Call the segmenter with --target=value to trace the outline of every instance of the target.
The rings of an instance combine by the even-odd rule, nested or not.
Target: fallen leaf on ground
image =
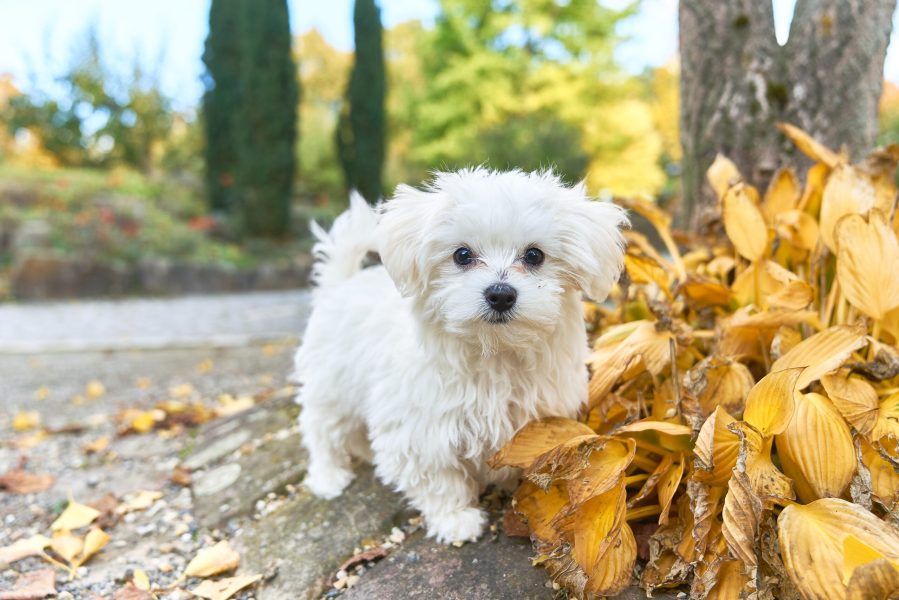
[[[212,600],[226,600],[230,598],[239,591],[255,583],[261,579],[261,575],[242,575],[215,581],[204,581],[198,586],[190,591],[193,595]]]
[[[239,396],[235,398],[229,394],[223,394],[218,397],[219,406],[215,408],[216,414],[221,417],[225,417],[233,415],[251,408],[255,405],[255,400],[249,396]]]
[[[132,582],[138,589],[145,590],[149,591],[151,586],[149,578],[145,571],[140,569],[136,569],[133,573]]]
[[[110,529],[118,522],[119,516],[117,510],[119,502],[115,495],[111,493],[107,493],[99,499],[88,504],[92,508],[97,509],[100,513],[94,522],[95,525],[101,529],[106,530]]]
[[[110,438],[107,436],[102,436],[98,438],[82,445],[82,451],[88,454],[93,454],[102,452],[106,450],[110,443]]]
[[[7,591],[0,591],[0,600],[40,600],[48,596],[56,596],[57,592],[55,588],[55,575],[54,570],[49,568],[22,574],[18,577],[14,589]]]
[[[63,512],[51,525],[51,531],[60,531],[64,530],[71,531],[84,527],[90,524],[100,515],[100,511],[86,505],[70,500],[66,508]]]
[[[36,400],[41,401],[45,400],[49,395],[50,392],[48,386],[42,386],[36,390],[34,396]]]
[[[154,596],[148,591],[140,589],[129,583],[126,587],[116,591],[111,600],[154,600]]]
[[[190,577],[208,577],[235,569],[240,565],[240,555],[231,547],[227,541],[221,541],[213,546],[201,549],[186,567],[184,574]]]
[[[0,547],[0,568],[11,563],[26,557],[39,555],[51,542],[50,538],[37,534],[25,539],[19,540],[8,546]]]
[[[41,422],[41,416],[39,412],[35,411],[21,411],[12,418],[12,427],[14,431],[21,432],[37,428]]]
[[[119,505],[117,509],[118,514],[124,514],[131,512],[146,510],[157,500],[163,496],[162,492],[156,491],[141,490],[127,496],[124,502]]]
[[[101,382],[97,380],[92,380],[86,384],[85,389],[85,394],[87,398],[92,400],[97,399],[105,395],[106,391],[105,385]]]
[[[192,476],[189,470],[181,466],[176,466],[173,470],[170,476],[170,480],[177,485],[184,487],[190,486],[192,482]]]
[[[381,546],[376,546],[354,555],[342,563],[338,569],[338,571],[347,571],[356,565],[377,560],[386,556],[389,554],[389,550]]]
[[[511,508],[508,508],[503,515],[503,529],[508,537],[529,537],[530,532],[526,522]]]
[[[54,553],[60,557],[67,563],[74,564],[76,557],[81,554],[84,548],[84,541],[80,538],[67,532],[61,532],[54,535],[50,543],[50,547]]]
[[[169,388],[169,394],[172,398],[181,399],[189,397],[194,394],[195,390],[192,384],[188,383],[176,385]]]
[[[0,488],[11,493],[20,494],[26,494],[40,492],[47,490],[53,485],[55,479],[52,475],[44,473],[30,473],[21,468],[17,468],[0,475]]]
[[[83,564],[108,544],[110,537],[107,533],[97,527],[93,527],[88,532],[84,539],[82,551],[73,564],[75,568]]]

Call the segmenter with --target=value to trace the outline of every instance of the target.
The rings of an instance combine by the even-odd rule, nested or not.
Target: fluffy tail
[[[367,254],[378,251],[377,233],[378,210],[371,207],[358,192],[354,191],[349,195],[350,207],[336,219],[330,231],[326,231],[314,221],[310,223],[310,228],[317,241],[312,250],[315,260],[312,270],[311,280],[317,286],[321,288],[335,285],[351,277],[360,270]]]

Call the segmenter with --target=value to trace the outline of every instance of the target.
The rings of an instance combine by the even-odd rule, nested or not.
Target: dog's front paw
[[[314,494],[319,497],[326,499],[333,499],[340,495],[353,479],[355,475],[351,470],[345,469],[337,469],[321,470],[311,469],[302,483]]]
[[[430,516],[427,520],[429,537],[435,537],[438,542],[447,544],[474,541],[482,534],[486,520],[486,514],[478,508],[469,507],[459,511],[437,516]]]

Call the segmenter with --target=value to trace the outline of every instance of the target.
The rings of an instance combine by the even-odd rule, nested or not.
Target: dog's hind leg
[[[316,495],[323,498],[333,498],[339,495],[354,478],[348,446],[355,446],[354,439],[358,436],[359,424],[348,415],[342,414],[335,408],[336,403],[323,402],[318,397],[315,402],[308,402],[302,397],[307,390],[301,391],[300,403],[304,405],[299,417],[299,426],[302,442],[309,454],[309,464],[304,484]]]

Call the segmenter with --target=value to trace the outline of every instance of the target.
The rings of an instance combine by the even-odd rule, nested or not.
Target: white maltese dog
[[[371,209],[359,195],[352,195],[349,210],[339,217],[329,233],[313,226],[316,235],[313,310],[296,361],[302,409],[298,423],[310,458],[305,485],[325,499],[338,496],[352,480],[351,455],[372,462],[380,480],[402,492],[425,519],[429,536],[446,543],[477,539],[485,525],[485,514],[477,505],[482,487],[517,474],[492,472],[485,464],[527,421],[552,415],[574,417],[587,397],[586,338],[580,292],[599,302],[605,299],[622,269],[623,239],[618,229],[628,222],[624,212],[614,204],[588,199],[583,184],[568,188],[554,173],[498,172],[477,168],[453,173],[438,173],[424,190],[401,185],[382,209]],[[378,251],[384,266],[362,267]]]

